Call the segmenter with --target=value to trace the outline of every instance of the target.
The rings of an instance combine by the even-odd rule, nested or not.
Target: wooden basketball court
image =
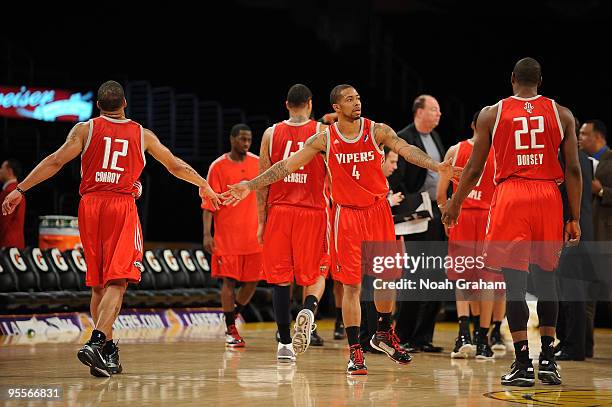
[[[435,342],[446,347],[443,354],[415,354],[413,362],[407,366],[395,365],[386,356],[366,354],[369,376],[347,377],[345,373],[348,352],[345,341],[332,341],[332,322],[324,321],[319,324],[319,331],[326,341],[324,347],[312,347],[293,364],[281,364],[276,361],[275,324],[248,324],[241,329],[248,347],[237,351],[225,350],[223,337],[201,328],[185,328],[184,332],[168,334],[162,330],[119,331],[114,336],[118,339],[125,373],[104,379],[91,377],[88,369],[77,360],[76,351],[87,340],[89,332],[55,337],[0,337],[0,388],[4,393],[0,398],[0,404],[8,407],[15,406],[63,405],[68,406],[191,406],[214,405],[237,406],[332,406],[375,405],[390,406],[403,405],[426,406],[499,406],[517,404],[537,406],[583,406],[612,405],[612,330],[596,330],[596,357],[585,362],[560,362],[564,384],[560,386],[545,386],[537,382],[534,388],[501,387],[500,376],[506,373],[514,355],[510,352],[491,361],[451,360],[449,355],[456,332],[456,325],[449,323],[437,324]],[[62,392],[61,401],[53,402],[7,400],[7,388],[60,386]],[[532,345],[532,357],[536,358],[540,347]],[[529,334],[537,341],[537,335],[534,331]]]

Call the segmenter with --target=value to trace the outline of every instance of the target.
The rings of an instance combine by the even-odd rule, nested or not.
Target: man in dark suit
[[[593,179],[593,165],[587,154],[581,150],[579,154],[579,159],[583,181],[583,188],[580,213],[581,239],[578,246],[564,248],[560,258],[558,273],[560,284],[560,293],[559,313],[557,323],[557,336],[560,340],[555,353],[557,360],[585,360],[586,342],[588,336],[587,307],[587,299],[589,287],[594,277],[592,254],[589,250],[589,242],[593,240],[593,225],[591,187]],[[570,219],[568,199],[564,183],[560,187],[562,195],[565,221]],[[592,330],[592,320],[590,326]]]
[[[393,214],[408,213],[415,209],[421,199],[421,192],[428,192],[432,201],[433,219],[428,223],[428,228],[425,232],[403,236],[406,241],[441,241],[445,240],[444,228],[441,222],[441,214],[436,202],[436,190],[438,182],[438,174],[434,172],[410,164],[400,157],[398,165],[398,171],[389,178],[390,188],[395,191],[406,191],[406,197],[403,203],[393,208]],[[443,348],[434,346],[432,342],[436,317],[440,309],[441,302],[431,301],[405,301],[401,303],[397,319],[396,330],[407,351],[441,352]],[[436,99],[429,95],[421,95],[416,98],[413,104],[414,122],[397,133],[399,137],[418,147],[436,160],[442,161],[445,155],[445,149],[438,133],[434,130],[439,123],[441,115],[440,107]],[[440,253],[430,253],[435,255]]]
[[[607,144],[607,130],[605,124],[599,120],[588,120],[581,126],[579,134],[579,147],[594,160],[594,176],[591,186],[593,201],[593,217],[594,241],[612,241],[612,152]],[[585,350],[586,357],[592,357],[594,345],[593,335],[596,301],[586,301],[587,322]],[[595,268],[605,267],[606,260],[601,256],[596,256]],[[598,273],[604,271],[598,269]]]

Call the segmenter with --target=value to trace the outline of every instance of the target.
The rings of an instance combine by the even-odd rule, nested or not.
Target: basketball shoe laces
[[[393,327],[385,334],[389,335],[391,342],[392,346],[396,351],[404,353],[404,349],[401,347],[399,338],[396,333]]]
[[[356,345],[351,346],[351,352],[353,356],[354,364],[357,365],[362,365],[364,364],[364,360],[363,351],[361,347],[362,346],[358,344]]]

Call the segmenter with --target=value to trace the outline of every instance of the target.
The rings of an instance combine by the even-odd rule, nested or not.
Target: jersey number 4
[[[102,167],[104,169],[109,169],[109,162],[110,160],[110,168],[111,170],[123,172],[124,168],[118,166],[117,163],[119,157],[123,157],[127,156],[128,150],[128,140],[122,139],[115,139],[115,144],[119,144],[121,145],[119,149],[112,152],[112,160],[110,159],[113,140],[109,137],[104,137],[105,145],[104,157]]]
[[[354,165],[352,170],[352,174],[351,174],[355,179],[359,180],[360,178],[360,172],[357,170],[356,165]]]
[[[515,146],[516,150],[536,149],[540,149],[544,148],[544,144],[537,144],[537,134],[544,132],[544,120],[543,116],[535,116],[533,117],[518,117],[514,118],[513,122],[519,122],[521,128],[515,131]],[[530,132],[530,144],[522,144],[521,137],[524,134]],[[529,128],[530,121],[531,123],[535,122],[536,128]]]

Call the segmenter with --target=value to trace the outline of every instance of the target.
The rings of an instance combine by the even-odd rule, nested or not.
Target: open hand
[[[243,181],[239,183],[232,185],[228,185],[229,189],[222,194],[221,193],[221,197],[224,205],[231,205],[235,206],[239,202],[248,196],[250,190],[248,187],[247,181]]]

